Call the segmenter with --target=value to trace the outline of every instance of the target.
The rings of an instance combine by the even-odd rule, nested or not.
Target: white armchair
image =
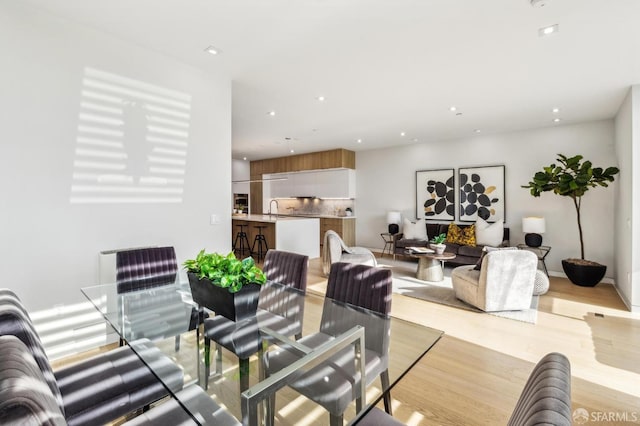
[[[451,274],[452,283],[457,298],[487,312],[528,309],[531,303],[537,271],[538,260],[536,255],[529,251],[521,250],[499,250],[487,253],[482,260],[482,265],[479,271],[474,269],[474,265],[466,265],[455,268]]]
[[[373,266],[377,266],[376,258],[371,251],[363,247],[348,247],[341,238],[335,231],[327,230],[324,236],[323,251],[322,255],[323,263],[323,274],[328,277],[332,263],[341,262],[363,264]]]

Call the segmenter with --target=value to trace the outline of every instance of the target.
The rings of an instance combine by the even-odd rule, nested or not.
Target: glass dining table
[[[323,364],[335,362],[336,354],[353,353],[354,369],[366,378],[365,366],[371,345],[382,348],[381,358],[387,367],[388,380],[375,379],[367,386],[360,386],[361,381],[354,380],[354,400],[344,412],[344,421],[353,425],[394,386],[440,339],[442,331],[374,312],[308,292],[304,293],[274,282],[268,282],[260,289],[260,303],[257,315],[235,323],[200,306],[193,301],[189,284],[178,279],[174,282],[120,294],[115,283],[85,287],[80,290],[101,314],[123,344],[128,344],[166,389],[169,395],[197,424],[201,423],[187,401],[180,401],[180,389],[189,386],[199,386],[221,407],[245,425],[274,424],[285,425],[314,424],[329,424],[329,416],[322,406],[313,401],[314,395],[304,396],[295,390],[293,384],[313,375]],[[158,348],[182,370],[182,384],[176,388],[175,374],[167,375],[154,359],[147,358],[149,344]],[[325,336],[318,344],[306,346],[282,330],[282,323],[300,322],[303,336]],[[239,356],[249,361],[239,364]],[[326,393],[326,387],[318,386]]]

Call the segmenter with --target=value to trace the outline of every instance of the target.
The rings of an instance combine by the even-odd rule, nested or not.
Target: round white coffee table
[[[443,281],[444,277],[443,265],[444,261],[456,258],[456,254],[448,252],[441,254],[430,253],[420,254],[414,253],[409,255],[418,259],[418,265],[416,273],[416,278],[420,280],[436,282]]]

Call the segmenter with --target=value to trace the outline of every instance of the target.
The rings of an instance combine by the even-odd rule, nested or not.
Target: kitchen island
[[[269,248],[297,253],[306,255],[311,259],[320,257],[320,225],[319,218],[270,215],[241,214],[243,215],[232,215],[232,244],[239,229],[238,225],[247,225],[245,229],[247,234],[250,246],[253,246],[255,237],[259,232],[258,226],[263,226],[262,231]]]

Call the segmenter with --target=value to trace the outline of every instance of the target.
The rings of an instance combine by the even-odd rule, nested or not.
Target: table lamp
[[[397,234],[399,231],[399,225],[401,221],[401,213],[397,211],[391,211],[387,213],[388,232],[391,234]]]
[[[522,222],[522,228],[525,235],[525,242],[527,246],[532,247],[540,247],[542,243],[542,238],[541,234],[545,232],[545,219],[542,217],[529,216],[531,217],[523,217]]]

